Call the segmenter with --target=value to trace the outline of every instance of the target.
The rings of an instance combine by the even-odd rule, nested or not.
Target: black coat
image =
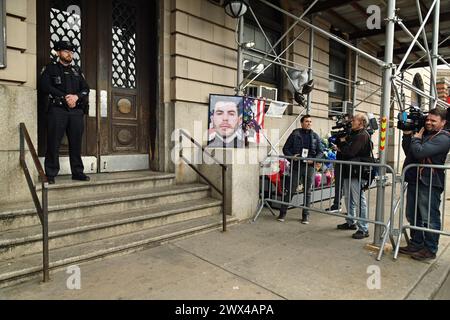
[[[55,106],[61,106],[65,107],[65,96],[69,94],[77,95],[79,99],[75,109],[83,109],[86,114],[90,90],[88,85],[80,68],[74,65],[65,66],[58,62],[49,64],[42,70],[39,82],[39,88],[44,95],[49,95],[49,104]]]
[[[342,160],[348,161],[361,162],[367,162],[367,158],[371,158],[372,154],[373,144],[371,140],[371,137],[365,128],[357,131],[352,131],[350,135],[347,137],[345,142],[339,142],[338,145],[340,152]],[[342,165],[342,176],[344,179],[350,177],[349,173],[350,165]]]
[[[308,158],[323,158],[324,155],[319,136],[315,132],[311,130],[307,133],[305,133],[303,129],[295,129],[288,138],[283,148],[283,154],[287,156],[294,156],[297,154],[301,156],[303,148],[309,149]],[[298,161],[294,161],[294,167],[297,168],[298,166]],[[304,139],[306,134],[308,134],[310,139]],[[305,140],[310,140],[310,145],[307,145],[307,142]]]

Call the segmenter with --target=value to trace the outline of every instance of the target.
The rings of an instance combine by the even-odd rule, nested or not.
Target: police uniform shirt
[[[40,88],[43,93],[49,95],[50,100],[50,104],[62,105],[61,101],[65,101],[65,96],[69,94],[74,94],[78,96],[79,100],[76,108],[80,109],[82,101],[87,99],[89,95],[89,87],[80,68],[73,65],[65,66],[59,62],[48,64],[42,71],[40,82]]]

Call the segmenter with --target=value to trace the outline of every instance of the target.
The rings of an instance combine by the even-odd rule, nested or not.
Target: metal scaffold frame
[[[355,61],[354,80],[346,79],[342,83],[353,87],[353,101],[356,108],[356,95],[359,59],[363,58],[375,63],[382,69],[382,83],[380,88],[370,94],[357,105],[362,103],[381,90],[380,119],[384,119],[389,125],[391,108],[396,101],[401,111],[406,109],[405,102],[398,93],[400,86],[402,92],[404,87],[427,99],[431,108],[439,106],[447,109],[450,105],[438,98],[436,82],[438,60],[449,66],[448,62],[439,55],[439,30],[440,0],[434,0],[425,17],[422,14],[419,0],[415,0],[417,8],[420,26],[415,35],[406,27],[396,13],[396,0],[387,0],[387,11],[384,60],[381,60],[359,48],[355,45],[313,24],[313,17],[309,23],[304,18],[319,1],[315,0],[298,16],[273,4],[267,0],[256,0],[292,19],[293,23],[275,44],[272,44],[268,38],[252,8],[249,6],[250,12],[264,36],[270,48],[270,52],[262,52],[255,49],[245,49],[243,43],[244,17],[239,18],[237,30],[238,36],[237,42],[238,46],[238,71],[236,92],[240,93],[253,82],[273,64],[281,66],[289,81],[293,83],[286,69],[298,70],[299,64],[282,57],[306,31],[310,29],[309,46],[309,66],[301,66],[309,70],[309,79],[312,79],[314,66],[314,42],[315,34],[319,34],[335,41],[355,52]],[[428,59],[431,77],[430,94],[420,90],[403,79],[403,73],[425,57]],[[384,204],[387,180],[386,171],[383,167],[387,164],[388,148],[378,150],[381,167],[380,176],[383,178],[377,181],[377,196],[376,217],[377,221],[384,221]],[[399,65],[393,64],[394,46],[394,34],[396,24],[400,26],[404,32],[411,37],[412,41],[403,59]],[[269,64],[249,80],[255,73],[253,68],[244,79],[242,60],[244,49],[246,54],[260,59],[260,63],[265,62]],[[299,23],[306,28],[291,41],[285,45],[284,49],[278,54],[275,49]],[[416,44],[425,54],[406,69],[403,68]],[[425,27],[433,14],[432,42],[431,49],[428,44]],[[375,226],[374,245],[381,246],[383,235],[381,226]],[[311,97],[309,94],[308,99],[307,112],[311,111]],[[389,146],[388,134],[384,145]],[[423,44],[418,40],[421,35],[425,44]]]

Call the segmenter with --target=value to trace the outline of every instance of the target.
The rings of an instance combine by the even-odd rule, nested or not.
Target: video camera
[[[332,127],[332,130],[330,134],[329,142],[333,144],[336,144],[337,140],[338,140],[347,136],[350,135],[352,126],[351,117],[349,114],[344,114],[340,115],[332,116],[331,118],[336,121],[336,125]]]
[[[410,131],[417,132],[421,130],[425,125],[426,120],[428,115],[428,113],[423,112],[420,108],[412,105],[409,109],[409,114],[406,110],[398,114],[398,122],[397,126],[399,130],[406,131]]]

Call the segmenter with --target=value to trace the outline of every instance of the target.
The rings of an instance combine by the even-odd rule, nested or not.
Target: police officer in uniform
[[[80,68],[72,64],[74,47],[69,41],[61,41],[56,43],[54,48],[57,53],[58,57],[57,61],[46,66],[42,71],[39,83],[39,87],[42,93],[49,96],[48,112],[47,117],[48,123],[47,130],[47,150],[45,160],[45,169],[48,180],[50,184],[54,184],[60,168],[59,159],[59,148],[65,132],[68,139],[71,171],[73,180],[88,181],[91,179],[84,174],[84,168],[81,156],[82,137],[84,129],[84,114],[87,113],[89,92],[89,87]]]

